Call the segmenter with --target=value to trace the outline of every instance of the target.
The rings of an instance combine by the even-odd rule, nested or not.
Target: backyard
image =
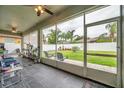
[[[55,50],[56,51],[62,54],[66,59],[73,60],[75,60],[71,62],[78,62],[76,61],[83,62],[84,62],[84,55],[83,51],[84,47],[84,35],[82,29],[83,27],[81,23],[82,17],[78,17],[69,21],[61,23],[62,24],[57,25],[57,27],[55,30],[55,26],[53,26],[43,30],[43,51],[45,51],[49,54],[54,55],[52,58],[55,57]],[[87,62],[89,63],[102,65],[112,67],[116,67],[117,65],[117,60],[116,56],[117,50],[116,52],[117,42],[117,22],[110,22],[112,23],[107,23],[99,25],[93,26],[87,28],[87,41],[86,39],[87,45]],[[76,50],[75,52],[73,49],[74,47]],[[57,49],[56,47],[57,44]],[[52,57],[48,57],[50,58]]]
[[[87,57],[87,61],[90,63],[102,65],[114,67],[116,66],[116,58],[104,56],[94,56],[88,55]],[[83,55],[84,57],[83,52],[84,51],[79,51],[75,52],[71,51],[58,51],[60,52],[67,58],[73,60],[82,61],[83,62],[84,58]],[[106,51],[108,52],[102,51],[90,51],[87,53],[94,53],[94,52],[98,54],[114,54],[116,53],[109,51],[111,52]]]
[[[87,62],[90,63],[102,65],[106,66],[115,67],[116,67],[117,63],[116,62],[116,57],[101,56],[97,56],[89,55],[87,57]],[[78,61],[83,62],[84,58],[84,55],[82,50],[81,50],[74,52],[71,50],[63,50],[59,51],[56,51],[63,54],[66,59],[75,60],[77,60],[74,62]],[[91,53],[104,54],[116,55],[116,53],[112,51],[88,51],[88,53]],[[55,51],[50,51],[47,53],[51,54],[55,54]]]

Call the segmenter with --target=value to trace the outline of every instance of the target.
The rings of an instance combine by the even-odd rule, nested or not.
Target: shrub
[[[80,50],[80,48],[76,46],[73,46],[72,49],[73,52],[76,52]]]
[[[112,42],[112,40],[110,39],[99,39],[95,42],[99,43],[110,42]]]

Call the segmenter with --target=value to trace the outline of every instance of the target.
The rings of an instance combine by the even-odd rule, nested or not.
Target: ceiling
[[[0,30],[2,30],[11,31],[11,27],[14,26],[18,27],[17,28],[17,31],[22,31],[22,32],[28,29],[37,23],[51,16],[52,15],[50,15],[47,13],[45,13],[39,17],[36,14],[34,10],[34,7],[36,6],[27,6],[21,5],[23,6],[19,5],[1,5],[0,8]],[[47,5],[49,6],[45,6],[54,13],[56,13],[63,10],[64,9],[68,7],[67,5]]]

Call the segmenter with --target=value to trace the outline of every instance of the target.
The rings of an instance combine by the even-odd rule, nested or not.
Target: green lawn
[[[88,55],[87,57],[87,61],[90,63],[98,64],[108,66],[115,67],[117,65],[116,61],[116,57],[110,57],[98,56],[94,56]],[[82,63],[84,59],[83,55],[83,52],[81,51],[74,52],[72,51],[57,51],[60,52],[67,58],[73,60],[82,61]],[[109,51],[88,51],[88,53],[92,53],[103,54],[114,54],[115,56],[116,53],[111,51],[107,52]]]
[[[98,56],[88,55],[87,58],[88,63],[90,63],[102,65],[113,67],[116,67],[117,63],[116,61],[116,57],[112,57],[102,56]],[[83,62],[84,58],[83,55],[84,57],[83,52],[84,51],[79,50],[81,51],[74,52],[70,50],[65,50],[61,51],[57,51],[60,52],[68,59],[74,60],[81,61]],[[116,55],[116,53],[112,51],[88,51],[88,53],[103,54],[109,54]],[[55,51],[49,51],[49,54],[55,54]]]

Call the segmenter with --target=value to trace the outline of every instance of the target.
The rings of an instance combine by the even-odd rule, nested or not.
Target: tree
[[[105,26],[105,28],[109,31],[110,35],[109,36],[113,43],[115,36],[115,35],[117,32],[117,23],[115,22],[111,23],[110,23]]]
[[[56,44],[56,39],[58,39],[59,41],[61,31],[59,30],[56,31],[56,30],[51,29],[51,33],[49,34],[48,34],[47,38],[48,36],[48,43],[52,44]]]
[[[55,30],[51,29],[51,33],[47,35],[49,36],[47,36],[48,38],[48,43],[53,44],[57,43],[56,42],[56,34]]]
[[[64,43],[67,39],[66,34],[67,33],[63,32],[60,34],[61,42]]]
[[[57,38],[57,42],[60,42],[62,38],[62,34],[61,36],[62,32],[58,27],[56,33]]]
[[[75,37],[79,36],[78,35],[74,35],[75,30],[71,30],[73,31],[68,31],[66,35],[66,39],[70,39],[70,42],[73,42]]]
[[[48,43],[53,44],[57,43],[56,42],[56,38],[57,40],[57,42],[59,42],[63,43],[67,41],[68,40],[70,40],[70,42],[73,42],[78,38],[80,37],[78,35],[74,35],[75,30],[64,32],[63,32],[58,28],[57,27],[57,31],[56,31],[52,29],[51,28],[51,32],[52,33],[48,34],[47,38],[48,36]]]

